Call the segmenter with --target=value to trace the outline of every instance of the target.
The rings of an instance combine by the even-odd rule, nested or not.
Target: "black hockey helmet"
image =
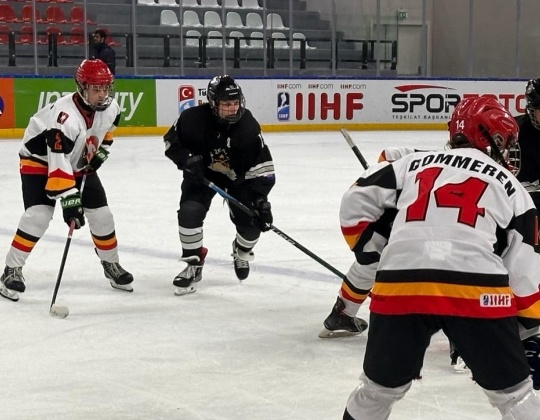
[[[527,102],[527,108],[536,109],[540,109],[540,78],[536,79],[532,79],[528,81],[525,93],[526,98]]]
[[[525,94],[527,103],[526,107],[527,111],[532,123],[535,128],[540,130],[540,121],[536,117],[534,111],[540,108],[540,78],[529,80],[527,84]]]
[[[235,123],[241,118],[245,110],[245,99],[240,87],[231,76],[225,75],[220,76],[216,76],[209,82],[207,90],[207,99],[211,106],[214,113],[221,121],[229,123]],[[227,117],[221,117],[218,111],[219,102],[227,100],[239,100],[240,105],[237,114]]]

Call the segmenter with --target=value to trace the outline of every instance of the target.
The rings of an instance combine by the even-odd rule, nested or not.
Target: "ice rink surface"
[[[367,335],[340,339],[318,339],[318,334],[334,303],[341,279],[271,231],[264,234],[256,248],[249,278],[240,285],[234,274],[230,253],[234,230],[222,199],[216,195],[205,225],[205,244],[210,250],[197,293],[180,297],[174,296],[173,278],[182,268],[176,218],[181,174],[164,155],[161,137],[118,137],[112,147],[110,157],[99,172],[115,217],[121,264],[135,275],[133,294],[113,290],[104,276],[86,226],[75,232],[56,303],[68,306],[71,314],[64,320],[50,317],[48,312],[68,231],[58,207],[49,230],[35,248],[24,269],[27,289],[17,303],[0,298],[1,337],[0,342],[0,420],[106,420],[134,419],[155,420],[340,420],[349,393],[355,388],[362,364]],[[342,194],[362,172],[361,165],[339,132],[266,133],[275,164],[278,182],[269,197],[273,207],[274,225],[345,274],[353,258],[340,232],[338,214]],[[416,381],[404,399],[395,405],[391,420],[489,420],[501,418],[468,374],[455,374],[451,368],[445,335],[437,334],[428,350],[422,380]],[[19,140],[0,140],[0,177],[2,196],[0,211],[0,256],[2,265],[23,210],[18,169]],[[375,163],[381,149],[388,146],[407,146],[422,149],[443,148],[447,132],[395,132],[350,132],[368,162]],[[363,305],[359,315],[368,320],[368,304]]]

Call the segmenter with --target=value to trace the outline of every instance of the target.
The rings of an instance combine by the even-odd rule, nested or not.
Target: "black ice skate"
[[[319,334],[319,338],[334,338],[358,335],[368,328],[368,323],[364,320],[360,318],[348,316],[342,312],[345,308],[345,304],[338,296],[338,298],[330,314],[323,323],[324,329]]]
[[[201,247],[200,256],[183,257],[182,260],[188,263],[185,269],[180,272],[173,280],[173,285],[176,286],[175,295],[179,296],[196,292],[196,284],[202,280],[202,272],[206,256],[208,251],[207,248]]]
[[[0,278],[0,294],[4,297],[15,302],[19,300],[19,293],[25,292],[25,281],[24,277],[22,273],[22,267],[16,267],[14,268],[6,266],[2,275]]]
[[[254,260],[254,255],[253,251],[244,251],[239,248],[235,239],[232,244],[233,251],[231,255],[233,257],[233,261],[235,273],[237,277],[240,281],[245,280],[249,275],[250,267],[248,262]]]
[[[130,285],[133,281],[133,277],[130,273],[123,269],[119,263],[117,262],[110,263],[105,261],[101,261],[102,267],[103,265],[105,275],[110,281],[110,283],[113,288],[129,292],[133,292],[133,287]]]

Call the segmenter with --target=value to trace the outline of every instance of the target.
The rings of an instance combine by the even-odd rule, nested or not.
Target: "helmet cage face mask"
[[[494,133],[492,137],[500,152],[503,158],[507,168],[516,176],[519,173],[521,165],[521,152],[517,138],[510,134],[508,138],[505,139],[500,133]],[[491,146],[489,149],[489,153],[492,158],[497,161],[501,160],[497,155],[493,153]]]
[[[95,111],[103,111],[107,109],[111,105],[113,98],[114,93],[114,89],[112,84],[108,85],[90,85],[81,83],[77,81],[77,90],[79,94],[82,98],[86,105]],[[96,104],[90,103],[89,98],[89,91],[93,89],[107,89],[107,96],[103,100]]]
[[[240,120],[245,111],[245,98],[239,85],[235,82],[233,78],[227,75],[222,76],[216,76],[210,81],[207,90],[207,97],[214,114],[220,122],[231,124],[233,124]],[[220,115],[219,108],[220,101],[233,101],[238,99],[239,103],[238,111],[235,114],[226,116]]]
[[[100,60],[84,60],[76,71],[75,79],[78,93],[88,107],[95,111],[104,111],[109,107],[113,100],[114,90],[113,86],[114,82],[114,77],[105,63]],[[94,104],[89,101],[89,91],[94,90],[95,89],[102,90],[106,90],[107,94],[99,103]]]

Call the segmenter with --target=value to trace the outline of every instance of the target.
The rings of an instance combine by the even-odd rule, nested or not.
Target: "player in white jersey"
[[[15,302],[26,288],[22,268],[34,247],[46,231],[53,216],[56,201],[60,201],[65,222],[69,225],[74,222],[76,230],[85,224],[85,216],[88,221],[96,252],[101,261],[105,274],[114,288],[129,291],[133,290],[130,284],[134,277],[120,266],[113,216],[108,206],[106,194],[96,171],[108,157],[108,149],[113,140],[112,133],[118,124],[120,116],[120,108],[113,96],[113,76],[106,65],[100,60],[84,60],[78,68],[75,77],[77,91],[62,98],[38,111],[30,120],[22,141],[23,145],[19,152],[23,199],[25,211],[21,218],[6,259],[6,265],[0,280],[0,295]]]
[[[374,273],[379,260],[379,256],[387,242],[390,232],[391,220],[395,215],[395,210],[388,210],[382,222],[375,226],[369,252],[365,252],[357,256],[358,260],[354,261],[341,284],[336,301],[330,313],[323,323],[323,329],[319,334],[319,338],[334,338],[357,335],[369,327],[366,321],[356,316],[361,306],[367,298],[374,282]],[[400,147],[392,147],[383,149],[380,155],[378,161],[392,162],[408,154],[419,151],[415,149]]]
[[[363,419],[380,420],[388,419],[393,404],[404,396],[422,368],[424,355],[433,334],[441,329],[456,345],[476,380],[504,420],[531,420],[540,418],[540,400],[535,393],[519,330],[536,328],[540,323],[540,295],[539,286],[540,258],[534,248],[538,241],[536,209],[528,193],[508,169],[508,150],[518,137],[518,126],[508,112],[496,99],[480,97],[463,100],[456,106],[449,125],[450,138],[448,151],[412,153],[392,163],[384,162],[372,167],[363,174],[343,197],[340,213],[342,231],[351,249],[358,255],[368,250],[376,227],[380,228],[387,210],[397,211],[389,237],[374,273],[375,282],[371,292],[370,325],[360,384],[350,395],[344,415],[345,420]]]

